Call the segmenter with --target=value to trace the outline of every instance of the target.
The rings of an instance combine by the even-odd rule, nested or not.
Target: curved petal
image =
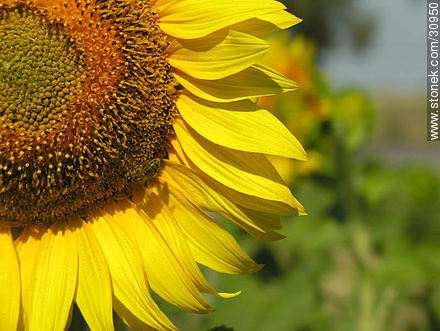
[[[270,46],[267,42],[254,36],[240,32],[223,30],[214,33],[202,39],[188,40],[177,40],[167,49],[171,54],[169,58],[169,63],[175,68],[197,79],[216,80],[235,74],[255,64],[266,52]]]
[[[244,21],[248,19],[273,12],[277,10],[285,9],[285,6],[280,2],[269,0],[242,0],[238,1],[208,0],[157,0],[155,6],[158,9],[160,18],[159,26],[165,33],[176,38],[185,39],[194,39],[204,37],[215,31],[219,30],[236,23]]]
[[[245,21],[235,24],[229,27],[230,29],[247,33],[255,36],[262,37],[278,30],[285,29],[299,23],[303,20],[284,10],[279,10],[274,12],[273,12],[249,19]]]
[[[249,100],[245,100],[231,103],[217,103],[211,102],[186,94],[182,94],[177,101],[177,106],[182,117],[195,131],[212,142],[229,148],[243,151],[275,155],[287,157],[302,160],[306,160],[306,154],[300,143],[280,121],[274,116],[265,110],[259,107]]]
[[[293,197],[295,207],[293,208],[277,201],[251,197],[248,195],[239,192],[228,187],[220,184],[215,187],[219,193],[226,196],[234,203],[246,209],[257,211],[260,213],[264,213],[281,215],[292,216],[302,216],[307,215],[304,208],[299,201]]]
[[[156,195],[151,193],[147,204],[143,206],[143,209],[150,218],[152,223],[167,243],[167,245],[172,251],[180,265],[187,275],[201,292],[209,293],[213,295],[225,298],[233,297],[240,294],[242,292],[230,293],[219,293],[212,288],[207,282],[196,263],[188,246],[186,239],[183,234],[169,207]],[[168,199],[168,193],[162,198]]]
[[[188,168],[172,162],[167,161],[165,169],[160,178],[172,189],[179,190],[187,196],[189,200],[204,210],[214,212],[231,221],[258,239],[268,241],[284,238],[263,223],[258,223],[247,215],[243,209],[233,203],[224,196],[216,191],[216,184],[205,175],[200,173],[197,173]]]
[[[194,164],[206,174],[224,185],[237,191],[245,194],[269,200],[278,201],[291,207],[297,209],[296,202],[289,189],[283,182],[281,178],[271,164],[264,155],[244,152],[232,150],[212,143],[200,136],[190,128],[185,125],[183,121],[177,120],[174,126],[177,137],[185,153]]]
[[[0,324],[3,330],[16,330],[18,323],[20,307],[20,274],[17,254],[9,227],[0,227],[0,309]]]
[[[63,330],[66,326],[73,301],[77,283],[78,259],[77,251],[71,230],[65,226],[55,225],[48,229],[38,229],[34,228],[25,230],[18,239],[17,247],[21,269],[22,287],[22,299],[24,319],[23,323],[26,330]]]
[[[107,262],[100,246],[95,236],[88,227],[84,227],[81,223],[75,230],[74,235],[78,250],[79,265],[78,272],[78,285],[76,297],[76,302],[83,316],[91,330],[113,330],[112,291],[110,276]]]
[[[291,206],[279,201],[264,199],[242,193],[228,187],[201,172],[188,157],[185,153],[176,138],[171,141],[172,147],[169,152],[169,161],[172,163],[182,165],[197,174],[195,175],[201,179],[207,187],[208,186],[214,190],[220,195],[224,197],[228,197],[229,201],[238,206],[264,213],[289,216],[307,215],[304,208],[299,201],[292,196],[295,207]],[[276,178],[279,175],[274,174]]]
[[[126,200],[123,215],[117,220],[130,234],[130,238],[135,238],[141,254],[145,271],[149,280],[151,287],[156,293],[169,302],[188,311],[198,313],[207,313],[213,310],[191,280],[180,266],[178,261],[157,229],[153,226],[152,222],[147,215],[127,201]]]
[[[174,75],[178,82],[186,89],[193,94],[203,99],[216,102],[229,102],[247,99],[257,97],[266,96],[283,93],[295,90],[298,85],[274,70],[259,64],[257,64],[236,74],[217,80],[203,80],[194,78],[176,70]]]
[[[187,240],[192,253],[196,261],[214,270],[229,274],[242,274],[254,272],[260,270],[262,266],[254,262],[240,247],[233,237],[220,223],[188,201],[182,193],[176,190],[170,192],[171,201],[175,207],[173,213],[181,228]]]
[[[115,297],[141,322],[161,330],[177,330],[174,326],[159,308],[150,295],[146,278],[142,268],[142,262],[139,254],[139,250],[116,220],[122,216],[122,212],[115,208],[108,213],[101,212],[83,226],[91,227],[90,229],[96,236],[106,258],[109,268]],[[106,210],[111,208],[106,206]]]

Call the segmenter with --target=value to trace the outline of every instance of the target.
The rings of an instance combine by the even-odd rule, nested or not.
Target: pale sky
[[[336,86],[343,86],[352,85],[362,87],[374,91],[385,89],[397,91],[410,90],[424,90],[426,85],[425,75],[426,67],[426,0],[358,0],[357,6],[376,17],[377,29],[370,47],[364,51],[356,53],[352,52],[347,44],[342,41],[335,49],[328,53],[322,65],[325,71]]]

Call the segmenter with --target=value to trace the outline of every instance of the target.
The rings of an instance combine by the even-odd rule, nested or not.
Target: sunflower
[[[69,323],[75,301],[91,330],[113,330],[112,309],[133,329],[175,330],[176,328],[151,297],[150,289],[166,301],[189,312],[206,313],[213,311],[201,292],[229,299],[239,293],[219,293],[208,284],[197,265],[204,265],[223,274],[242,274],[257,271],[262,267],[249,258],[213,214],[220,215],[260,240],[276,240],[283,237],[275,231],[280,228],[278,216],[304,214],[303,208],[294,198],[266,157],[271,154],[304,160],[305,153],[300,144],[278,120],[250,100],[255,98],[294,90],[297,84],[258,62],[270,46],[261,37],[271,32],[291,26],[301,21],[287,12],[281,3],[270,0],[0,0],[0,330],[64,330]]]

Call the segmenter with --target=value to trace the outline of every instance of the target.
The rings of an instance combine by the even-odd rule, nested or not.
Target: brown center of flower
[[[85,67],[72,44],[60,29],[51,29],[42,22],[42,18],[23,8],[15,8],[0,18],[0,61],[1,65],[0,76],[0,118],[3,126],[11,131],[32,135],[37,131],[44,131],[52,127],[66,115],[62,110],[67,110],[68,102],[74,90],[79,87]]]
[[[38,223],[50,224],[67,220],[73,216],[83,216],[109,199],[130,195],[135,184],[156,173],[159,159],[166,157],[167,140],[172,128],[172,117],[175,112],[176,83],[171,73],[165,50],[167,46],[166,37],[157,25],[157,16],[147,1],[114,0],[58,1],[35,0],[31,1],[0,0],[0,223],[20,226]]]

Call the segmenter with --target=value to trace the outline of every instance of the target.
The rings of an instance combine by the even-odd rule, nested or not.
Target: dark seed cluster
[[[176,83],[172,75],[165,50],[167,46],[166,37],[157,25],[157,16],[147,1],[117,0],[100,0],[50,1],[50,6],[43,0],[26,1],[0,0],[0,219],[0,223],[20,226],[38,223],[50,224],[77,216],[85,217],[89,211],[111,199],[124,195],[129,196],[133,187],[133,173],[139,173],[139,169],[146,169],[151,160],[165,157],[168,138],[172,130],[172,118],[175,112]]]
[[[58,29],[50,28],[42,22],[42,18],[23,8],[15,8],[5,15],[5,11],[0,12],[0,117],[1,123],[7,128],[32,134],[35,130],[45,131],[61,120],[65,115],[74,90],[79,87],[84,71],[84,64],[80,62],[79,57],[72,44],[64,34]]]

